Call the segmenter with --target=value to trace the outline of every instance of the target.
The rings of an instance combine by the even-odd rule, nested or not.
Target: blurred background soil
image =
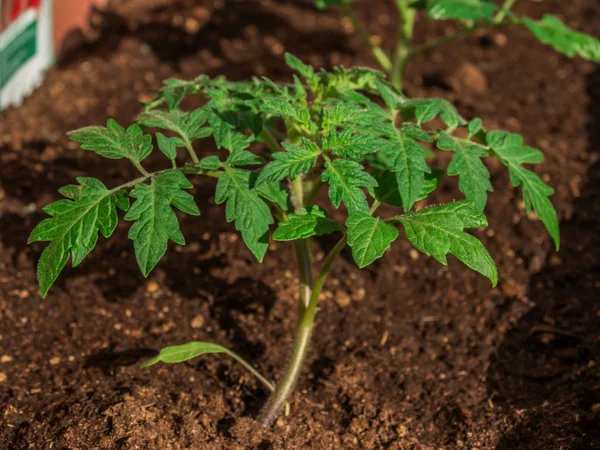
[[[288,355],[295,323],[295,265],[287,245],[275,242],[263,265],[257,264],[213,200],[214,180],[195,181],[201,218],[181,218],[187,247],[173,246],[147,281],[139,274],[124,223],[109,241],[104,240],[78,269],[67,269],[45,300],[39,298],[34,267],[43,247],[25,245],[29,232],[44,215],[40,208],[59,197],[57,189],[80,176],[96,176],[112,187],[134,175],[126,163],[102,159],[68,142],[64,132],[82,126],[104,123],[110,116],[127,125],[166,78],[224,74],[233,79],[265,75],[278,80],[290,77],[281,57],[286,50],[316,66],[375,65],[369,53],[335,9],[319,14],[309,1],[128,0],[92,15],[92,31],[71,37],[58,65],[50,71],[45,82],[23,105],[0,113],[0,449],[535,449],[600,449],[600,304],[598,297],[600,285],[600,72],[592,64],[563,57],[536,42],[522,29],[505,29],[467,39],[415,60],[409,70],[406,89],[410,96],[441,96],[455,103],[465,118],[481,117],[488,128],[503,128],[523,134],[528,144],[541,149],[547,157],[539,172],[557,191],[553,198],[561,219],[563,249],[556,254],[540,222],[528,220],[519,192],[511,187],[505,169],[491,164],[494,189],[486,210],[491,228],[479,235],[499,265],[499,288],[454,261],[446,268],[411,249],[401,238],[385,256],[365,271],[358,271],[347,253],[337,264],[325,290],[308,362],[292,402],[292,413],[266,432],[253,419],[267,393],[232,360],[209,355],[186,364],[138,369],[139,363],[164,345],[206,339],[227,345],[256,364],[267,377],[278,378]],[[542,3],[524,0],[516,8],[535,17],[554,11],[573,27],[599,36],[600,10],[597,0],[548,0]],[[392,1],[357,1],[356,8],[372,34],[389,49],[395,39],[396,13]],[[450,31],[451,24],[419,21],[415,38],[419,41]],[[453,179],[436,192],[435,203],[462,198]],[[331,239],[319,239],[313,250],[319,258],[333,245]],[[204,143],[197,151],[208,154],[216,149]]]

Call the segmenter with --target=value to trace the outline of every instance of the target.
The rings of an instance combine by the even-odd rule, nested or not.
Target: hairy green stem
[[[407,58],[410,51],[410,45],[413,33],[415,17],[415,10],[409,6],[407,0],[395,0],[399,11],[401,24],[399,37],[397,42],[391,69],[389,72],[391,83],[400,90],[402,90],[403,81],[407,63]]]
[[[199,159],[197,155],[190,142],[186,141],[185,142],[185,147],[187,150],[193,162],[194,163],[200,162],[199,161]]]
[[[392,64],[389,57],[383,49],[374,43],[371,37],[366,29],[356,16],[351,8],[348,4],[341,4],[340,6],[343,12],[348,18],[359,35],[369,47],[373,55],[383,70],[387,72],[391,70]]]
[[[313,286],[308,306],[304,309],[299,321],[291,357],[284,374],[279,382],[275,391],[267,403],[260,415],[259,420],[265,428],[271,425],[279,414],[296,385],[306,356],[310,341],[319,298],[322,288],[333,263],[343,248],[346,244],[346,236],[344,236],[329,253]]]
[[[496,15],[494,16],[493,21],[495,23],[501,23],[508,12],[516,2],[516,0],[505,0],[505,1]]]

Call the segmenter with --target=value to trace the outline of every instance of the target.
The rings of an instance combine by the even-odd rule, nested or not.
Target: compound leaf
[[[466,228],[475,228],[487,226],[487,220],[481,211],[469,200],[427,208],[406,214],[397,218],[403,225],[408,238],[415,247],[427,255],[432,256],[442,264],[447,265],[447,254],[451,254],[469,267],[490,279],[494,287],[497,282],[497,269],[491,257],[481,242],[473,236],[463,231]]]
[[[185,241],[180,229],[177,217],[171,205],[190,215],[199,215],[200,212],[192,196],[183,190],[193,188],[192,184],[179,170],[168,170],[152,178],[151,184],[138,184],[130,194],[136,200],[125,216],[125,220],[135,221],[129,231],[129,238],[133,241],[136,258],[142,274],[146,277],[166,252],[169,239],[170,240],[184,246]]]
[[[315,143],[307,139],[303,139],[300,144],[294,144],[283,142],[282,144],[286,151],[276,152],[272,154],[274,160],[267,164],[260,173],[257,181],[257,185],[279,181],[287,177],[293,180],[300,175],[309,171],[316,163],[321,151]]]
[[[82,128],[69,132],[70,140],[80,143],[82,149],[95,151],[97,154],[110,159],[117,159],[126,158],[137,164],[146,158],[153,151],[151,135],[144,135],[141,128],[137,125],[132,125],[126,129],[122,127],[113,119],[109,119],[107,123],[107,127],[97,126],[91,126]]]
[[[398,230],[393,226],[369,215],[361,212],[351,212],[346,220],[346,224],[348,231],[348,243],[352,249],[353,258],[359,267],[362,268],[370,264],[384,254],[391,244],[398,236]]]
[[[368,205],[365,194],[360,187],[375,187],[377,184],[376,180],[369,174],[365,172],[363,166],[359,163],[354,161],[342,159],[336,159],[325,162],[325,170],[322,175],[322,180],[329,183],[329,196],[333,205],[338,208],[342,200],[349,212],[361,211],[368,212]]]
[[[548,14],[539,21],[534,20],[526,17],[522,19],[525,25],[536,38],[541,42],[551,46],[556,50],[570,57],[578,56],[596,63],[600,63],[600,40],[589,35],[571,29],[555,16]]]
[[[442,131],[436,146],[443,150],[455,152],[448,167],[447,174],[453,176],[459,176],[459,188],[465,195],[468,200],[473,200],[477,208],[483,211],[487,202],[487,192],[493,190],[490,180],[490,175],[488,170],[482,161],[482,157],[488,156],[487,150],[483,147],[466,140],[457,139]]]
[[[216,189],[215,200],[218,205],[226,201],[226,221],[235,223],[236,229],[241,232],[242,238],[255,257],[261,263],[267,250],[269,241],[269,226],[274,222],[269,208],[265,202],[260,198],[259,193],[253,186],[252,172],[225,166],[225,171],[219,177]]]
[[[533,209],[544,224],[548,232],[555,242],[556,250],[560,245],[560,235],[557,214],[549,198],[554,192],[550,186],[546,185],[538,175],[522,166],[522,164],[535,164],[543,161],[543,155],[540,151],[530,147],[523,146],[523,138],[519,135],[502,131],[492,131],[487,134],[487,142],[501,162],[508,168],[511,181],[514,186],[522,186],[524,202],[528,213]]]
[[[124,191],[116,191],[108,190],[104,184],[95,178],[83,178],[77,178],[79,185],[70,185],[62,188],[59,192],[68,198],[56,201],[45,207],[44,211],[52,216],[39,223],[30,235],[28,242],[49,241],[51,242],[43,252],[38,263],[37,271],[41,294],[45,296],[48,290],[57,278],[71,254],[73,267],[77,266],[95,247],[99,232],[107,238],[111,236],[115,229],[118,221],[116,206],[125,211],[129,208],[129,201]]]

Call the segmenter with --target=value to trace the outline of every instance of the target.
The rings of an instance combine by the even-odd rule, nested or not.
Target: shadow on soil
[[[501,439],[495,450],[528,449],[600,449],[600,431],[598,424],[600,409],[600,370],[596,358],[600,351],[600,304],[598,297],[600,266],[600,212],[600,163],[596,162],[588,172],[588,182],[576,204],[574,219],[561,224],[562,249],[559,253],[551,256],[546,267],[530,281],[529,296],[534,306],[506,335],[505,339],[500,345],[488,371],[488,388],[495,404],[525,411],[521,422]],[[600,70],[590,75],[588,87],[591,100],[589,131],[591,156],[596,155],[600,147]]]

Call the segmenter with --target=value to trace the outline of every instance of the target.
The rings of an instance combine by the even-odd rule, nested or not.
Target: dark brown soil
[[[71,42],[60,66],[50,71],[46,83],[19,108],[0,113],[0,449],[538,449],[600,449],[600,301],[600,202],[600,73],[591,64],[562,57],[533,41],[524,30],[510,29],[468,39],[413,62],[406,90],[413,96],[442,96],[455,102],[466,117],[481,116],[489,128],[501,127],[522,133],[529,144],[542,149],[548,157],[540,173],[558,190],[554,198],[562,221],[563,247],[557,255],[539,222],[527,220],[522,202],[501,167],[491,166],[495,190],[486,211],[493,232],[479,234],[498,263],[501,280],[497,289],[453,260],[448,269],[414,252],[404,239],[372,267],[361,273],[346,256],[336,265],[323,299],[308,363],[292,403],[292,411],[266,432],[253,420],[267,393],[238,365],[225,358],[206,356],[193,363],[139,370],[138,363],[162,346],[197,339],[225,343],[258,366],[268,377],[277,378],[288,355],[295,319],[296,283],[289,247],[278,243],[261,266],[253,260],[210,197],[215,185],[202,179],[196,189],[203,217],[182,219],[188,246],[173,248],[147,281],[140,276],[123,225],[109,242],[104,240],[80,268],[66,270],[45,301],[38,296],[34,266],[43,247],[25,245],[30,230],[43,216],[41,207],[58,197],[57,188],[82,175],[96,176],[112,186],[132,175],[128,166],[84,152],[65,140],[66,130],[104,122],[109,116],[127,124],[166,77],[222,73],[237,79],[252,75],[287,76],[280,54],[288,50],[318,66],[373,64],[359,40],[341,28],[337,12],[316,13],[309,2],[130,0],[94,17],[96,34]],[[549,0],[542,3],[521,1],[518,8],[537,17],[548,11],[558,12],[574,27],[599,35],[600,11],[597,0]],[[386,43],[394,42],[394,2],[359,1],[357,7],[370,29]],[[418,25],[420,40],[443,32],[449,24]],[[435,198],[436,203],[461,197],[455,185],[448,182]],[[326,239],[315,244],[315,253],[322,255],[332,242]]]

